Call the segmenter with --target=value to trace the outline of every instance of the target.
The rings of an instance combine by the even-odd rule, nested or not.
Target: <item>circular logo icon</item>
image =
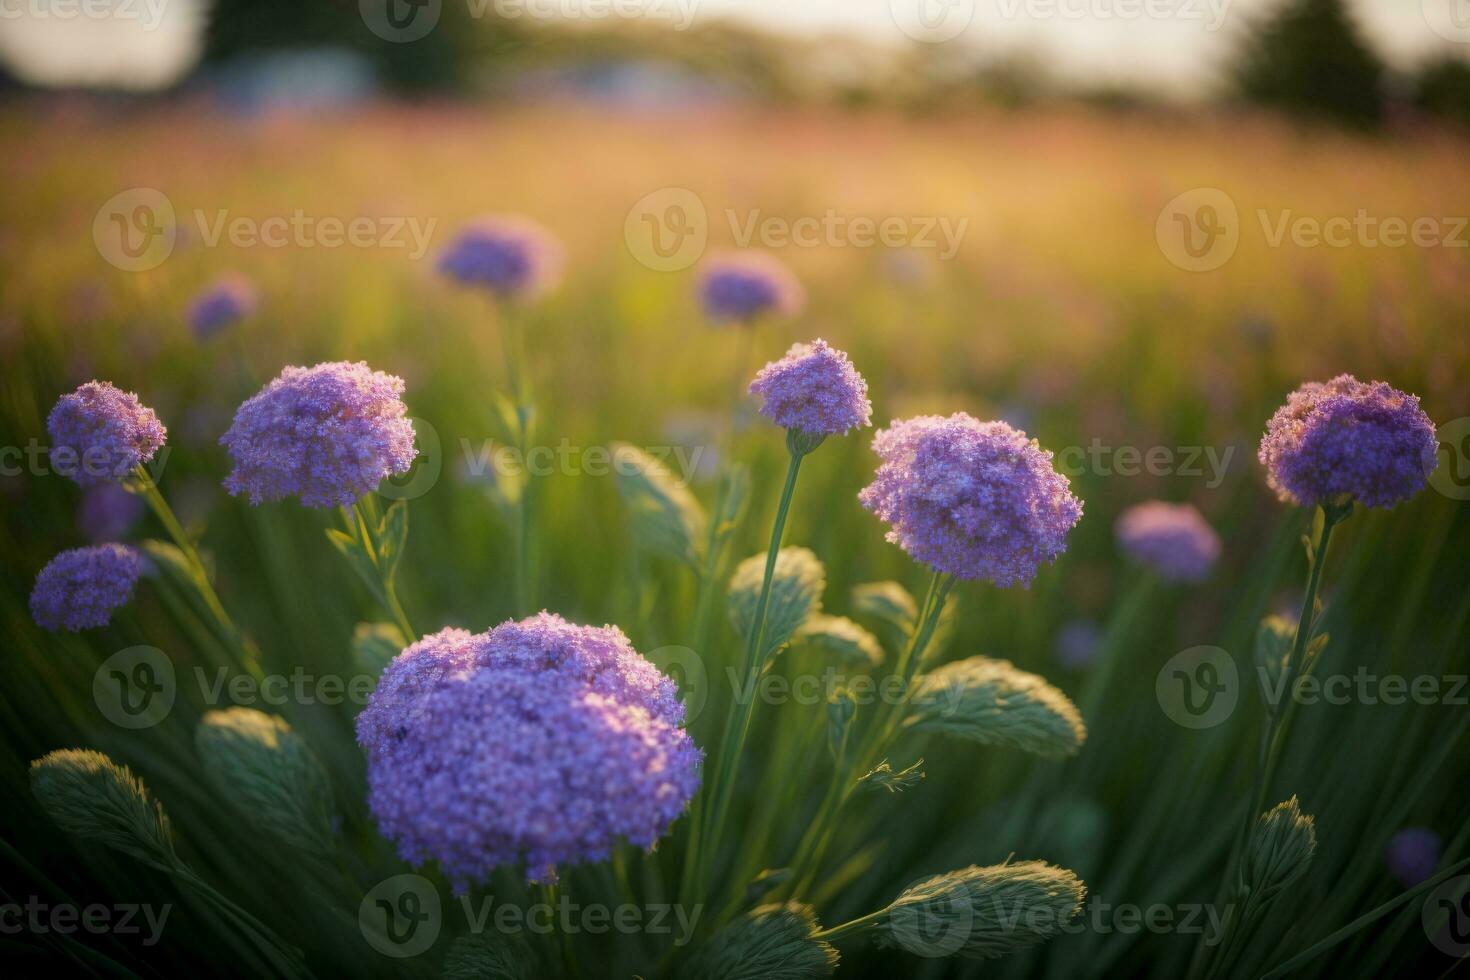
[[[359,0],[359,14],[370,31],[383,40],[395,43],[406,43],[419,40],[428,35],[438,23],[442,8],[442,0]]]
[[[912,954],[929,958],[950,957],[965,945],[974,927],[975,910],[967,894],[962,890],[925,894],[924,884],[917,884],[920,895],[899,904],[889,914],[890,937],[895,944]]]
[[[127,729],[139,729],[151,727],[163,721],[171,711],[177,694],[176,674],[170,658],[157,648],[144,645],[127,648],[112,655],[102,662],[95,673],[92,688],[94,701],[102,715],[117,726]]]
[[[690,724],[699,717],[708,701],[709,693],[708,675],[702,658],[692,649],[682,646],[664,646],[651,651],[645,656],[662,672],[672,676],[678,685],[682,701],[685,707],[685,724]]]
[[[1460,875],[1443,882],[1427,896],[1421,911],[1421,921],[1430,942],[1443,952],[1453,957],[1463,957],[1470,953],[1470,875]]]
[[[911,39],[927,43],[942,43],[956,38],[968,29],[973,20],[976,6],[974,0],[889,0],[890,14],[899,30]]]
[[[702,200],[693,192],[684,188],[666,187],[644,196],[628,211],[624,228],[625,243],[631,255],[644,266],[658,272],[678,271],[690,267],[703,255],[708,241],[708,216]]]
[[[1193,272],[1204,272],[1220,268],[1233,256],[1239,243],[1240,227],[1237,208],[1232,198],[1217,188],[1196,188],[1175,197],[1161,210],[1156,222],[1156,240],[1164,256],[1178,268]]]
[[[418,417],[409,417],[414,428],[418,453],[410,470],[404,474],[390,475],[380,485],[377,491],[380,496],[393,500],[412,500],[424,495],[438,483],[443,467],[443,453],[442,442],[436,428],[426,420]]]
[[[410,958],[427,951],[436,941],[442,925],[441,901],[437,890],[430,881],[420,875],[408,873],[385,879],[365,895],[359,907],[359,925],[364,938],[378,952],[393,958]]]
[[[1441,452],[1437,466],[1431,473],[1428,479],[1431,486],[1446,497],[1458,500],[1470,500],[1470,417],[1462,417],[1437,427],[1436,437],[1440,445],[1448,449],[1448,453]]]
[[[162,264],[172,253],[178,238],[178,228],[174,208],[165,194],[153,188],[141,187],[126,190],[108,199],[97,212],[92,227],[94,244],[102,258],[119,269],[130,272],[148,271]]]
[[[1234,661],[1227,651],[1215,646],[1196,646],[1177,653],[1166,662],[1156,677],[1156,697],[1166,716],[1182,727],[1193,729],[1212,728],[1226,721],[1234,711],[1239,697],[1239,675]]]
[[[1433,32],[1444,39],[1457,43],[1470,43],[1470,0],[1421,0],[1421,11],[1426,22]]]

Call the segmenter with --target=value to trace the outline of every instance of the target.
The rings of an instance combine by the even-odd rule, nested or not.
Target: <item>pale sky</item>
[[[997,53],[1018,50],[1038,55],[1060,75],[1077,81],[1157,84],[1165,95],[1186,93],[1206,86],[1230,51],[1233,38],[1245,19],[1280,0],[439,0],[445,4],[465,3],[470,11],[513,10],[520,16],[592,17],[592,11],[635,10],[670,27],[733,17],[771,29],[799,33],[845,32],[878,43],[906,44],[915,37]],[[198,55],[204,0],[0,0],[0,58],[22,77],[42,85],[96,84],[146,89],[165,84],[187,72]],[[1352,8],[1380,51],[1403,66],[1441,49],[1470,54],[1470,0],[1351,0]]]

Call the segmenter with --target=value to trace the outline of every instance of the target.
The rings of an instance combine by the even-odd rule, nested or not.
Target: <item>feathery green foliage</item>
[[[944,665],[917,678],[912,695],[912,709],[906,723],[910,732],[935,733],[988,745],[1012,747],[1047,758],[1061,758],[1077,754],[1086,738],[1086,727],[1076,707],[1066,695],[1041,677],[1018,669],[1008,661],[976,656]]]

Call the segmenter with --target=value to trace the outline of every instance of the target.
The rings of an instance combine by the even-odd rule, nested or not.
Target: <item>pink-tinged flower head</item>
[[[258,295],[253,285],[243,277],[229,276],[219,280],[197,296],[191,304],[188,313],[188,322],[197,339],[205,340],[253,313],[258,304]]]
[[[49,631],[99,628],[107,625],[113,612],[130,602],[137,581],[145,567],[140,552],[120,544],[105,544],[64,551],[55,556],[39,573],[30,598],[30,611],[36,623]]]
[[[1260,445],[1259,459],[1267,469],[1268,484],[1283,501],[1304,506],[1337,502],[1346,498],[1368,507],[1389,508],[1421,491],[1436,465],[1437,444],[1434,424],[1420,408],[1418,399],[1381,382],[1364,383],[1345,373],[1327,382],[1303,384],[1272,417]]]
[[[1438,834],[1425,827],[1411,827],[1399,831],[1392,836],[1388,844],[1386,858],[1390,872],[1405,888],[1411,888],[1433,876],[1439,864],[1442,853],[1442,842]]]
[[[1115,525],[1115,533],[1120,546],[1131,560],[1152,570],[1166,581],[1199,582],[1208,576],[1221,553],[1221,542],[1218,535],[1196,508],[1188,504],[1173,504],[1161,501],[1149,501],[1129,508],[1120,515]]]
[[[782,359],[766,364],[749,386],[749,393],[763,397],[761,413],[782,427],[813,434],[834,435],[870,425],[871,405],[867,395],[867,384],[846,355],[819,338],[810,344],[794,344]]]
[[[805,304],[805,294],[800,284],[786,266],[767,253],[755,251],[717,253],[705,263],[699,281],[699,297],[707,317],[718,323],[729,322],[748,323],[766,316],[792,317],[800,313]]]
[[[882,460],[873,481],[858,496],[863,505],[891,526],[886,536],[920,562],[963,579],[984,579],[1000,586],[1029,585],[1041,564],[1053,561],[1066,548],[1066,536],[1081,518],[1083,504],[1070,491],[1068,479],[1053,468],[1052,454],[1003,421],[981,422],[963,412],[946,417],[923,416],[897,422],[876,434],[872,447]]]
[[[620,629],[576,626],[545,612],[480,634],[448,628],[411,645],[388,665],[357,723],[357,737],[368,759],[369,805],[383,834],[396,842],[401,857],[415,864],[436,859],[459,891],[484,880],[499,866],[523,861],[530,881],[554,881],[558,866],[606,859],[621,839],[650,849],[682,812],[698,786],[701,754],[683,727],[684,711],[673,682],[633,649]]]
[[[296,495],[310,507],[347,506],[374,489],[388,476],[408,472],[415,458],[414,431],[401,398],[405,384],[400,378],[372,370],[363,362],[327,362],[309,368],[289,367],[237,410],[233,423],[220,441],[229,451],[235,466],[223,485],[232,495],[247,494],[252,505]]]
[[[123,480],[137,467],[151,460],[165,442],[166,430],[152,410],[141,404],[136,395],[119,389],[107,382],[91,381],[59,399],[48,417],[47,426],[52,443],[50,457],[52,468],[85,487]]]
[[[461,285],[489,290],[502,299],[521,299],[534,297],[554,287],[561,276],[564,254],[560,240],[535,222],[519,216],[493,215],[484,217],[464,227],[438,257],[437,267],[439,272]]]

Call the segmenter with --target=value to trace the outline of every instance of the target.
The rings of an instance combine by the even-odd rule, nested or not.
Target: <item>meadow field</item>
[[[0,447],[4,447],[0,781],[0,900],[178,906],[158,933],[56,928],[0,937],[19,977],[65,962],[97,976],[229,975],[818,976],[832,965],[713,962],[724,923],[769,899],[810,904],[840,959],[837,976],[1438,976],[1466,955],[1470,696],[1470,235],[1464,220],[1470,141],[1438,133],[1361,137],[1249,117],[1049,111],[939,115],[727,108],[633,112],[554,103],[501,110],[437,104],[379,106],[335,116],[235,117],[214,107],[17,102],[0,114]],[[649,853],[625,843],[609,861],[566,867],[553,895],[507,866],[460,897],[439,867],[402,861],[367,811],[365,761],[353,733],[361,698],[323,696],[322,679],[376,678],[369,635],[380,605],[324,534],[339,518],[291,500],[255,507],[221,488],[231,462],[220,442],[239,405],[286,366],[357,360],[402,378],[421,456],[380,497],[408,502],[396,595],[420,635],[451,625],[478,632],[545,608],[577,624],[612,624],[683,685],[691,736],[712,761],[737,689],[744,640],[725,612],[724,587],[737,563],[766,552],[788,458],[783,434],[740,393],[759,367],[817,336],[846,352],[868,383],[875,430],[912,415],[959,413],[1008,422],[1049,449],[1085,509],[1063,553],[1026,588],[959,581],[927,663],[987,655],[1048,680],[1079,708],[1087,738],[1068,759],[926,734],[891,754],[894,771],[922,760],[923,779],[860,795],[825,823],[832,664],[799,637],[770,671],[792,682],[761,694],[722,830],[690,887],[688,815]],[[1316,830],[1309,868],[1240,923],[1246,895],[1230,887],[1273,710],[1257,657],[1261,619],[1300,613],[1314,514],[1276,499],[1256,452],[1267,421],[1296,387],[1347,373],[1416,394],[1444,444],[1428,487],[1394,509],[1359,508],[1336,528],[1321,569],[1320,678],[1343,677],[1342,697],[1302,697],[1264,793],[1266,809],[1295,796]],[[80,488],[46,464],[47,416],[60,396],[95,378],[136,394],[169,429],[152,472],[266,675],[287,680],[267,697],[210,647],[194,595],[156,567],[104,629],[43,631],[27,606],[38,573],[59,550],[90,544]],[[894,581],[921,598],[930,578],[856,498],[879,464],[865,429],[829,438],[804,460],[783,537],[821,559],[821,610],[860,621],[888,651],[860,674],[887,675],[907,634],[879,618],[868,583]],[[328,853],[302,857],[214,780],[194,733],[205,713],[238,703],[285,719],[330,781]],[[1068,869],[1087,886],[1081,911],[1025,949],[992,909],[965,908],[964,936],[949,944],[952,917],[844,931],[922,877],[1030,859]],[[92,748],[129,767],[167,812],[180,873],[59,827],[32,792],[31,761],[64,748]],[[525,214],[565,243],[560,283],[513,312],[440,276],[435,262],[460,228],[482,214]],[[639,490],[608,465],[622,444],[645,448],[714,515],[736,469],[749,477],[718,560],[692,568],[650,541]],[[805,287],[803,312],[748,327],[710,325],[696,295],[701,264],[724,248],[771,252]],[[1203,581],[1167,582],[1122,554],[1113,523],[1129,506],[1156,499],[1193,504],[1219,535],[1222,551]],[[673,907],[667,928],[475,931],[471,904]],[[431,882],[438,914],[429,944],[401,956],[363,924],[375,887],[409,873]],[[171,710],[135,728],[108,711],[107,658],[145,645],[172,671]],[[107,241],[109,201],[135,208],[142,187],[171,206],[177,232],[166,258],[135,272]],[[258,307],[204,340],[189,325],[190,303],[224,275],[249,280]],[[507,432],[506,330],[518,331],[535,425],[527,446]],[[1390,861],[1390,840],[1409,827],[1434,832],[1433,880],[1410,886]],[[1234,253],[1179,251],[1168,209],[1183,196],[1186,217],[1221,221]],[[540,459],[523,551],[497,459]],[[1194,715],[1174,659],[1202,646],[1214,653],[1211,710]],[[169,538],[151,512],[115,522],[116,541]],[[853,219],[890,223],[904,248],[863,241]],[[323,219],[361,223],[362,240],[336,244]],[[983,928],[1003,932],[980,958],[964,941]],[[669,257],[648,235],[709,245]]]

